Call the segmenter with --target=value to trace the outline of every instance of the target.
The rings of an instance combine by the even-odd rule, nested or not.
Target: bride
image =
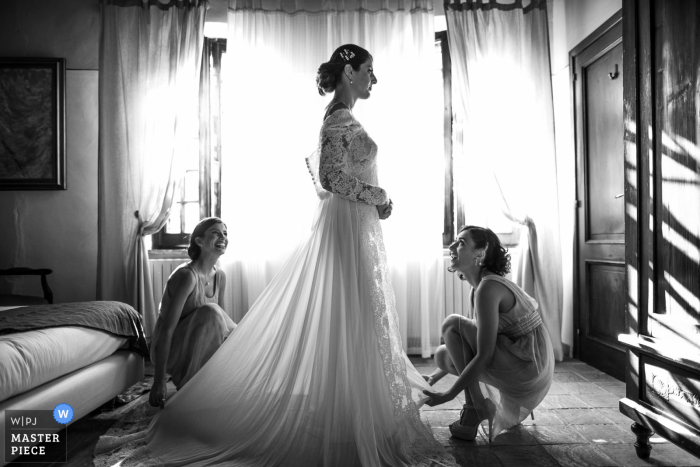
[[[194,377],[168,401],[149,426],[142,448],[132,453],[126,464],[166,465],[308,466],[385,466],[430,465],[453,462],[419,418],[422,391],[430,388],[402,351],[394,295],[389,278],[380,220],[390,217],[393,205],[386,191],[377,185],[376,145],[351,112],[357,99],[367,99],[376,82],[372,57],[364,48],[349,44],[339,47],[317,72],[319,93],[335,92],[321,127],[318,149],[307,161],[320,199],[308,239],[298,247],[223,345]],[[284,226],[280,226],[279,239],[284,240]]]

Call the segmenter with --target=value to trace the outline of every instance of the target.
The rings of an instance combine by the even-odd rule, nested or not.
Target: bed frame
[[[4,466],[13,459],[5,459],[5,410],[52,410],[59,404],[64,403],[70,405],[74,412],[73,423],[91,412],[144,378],[144,358],[136,353],[126,350],[119,350],[102,360],[46,383],[31,390],[0,402],[0,466]]]

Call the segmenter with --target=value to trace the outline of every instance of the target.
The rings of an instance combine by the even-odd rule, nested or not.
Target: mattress
[[[115,336],[103,331],[77,326],[63,326],[16,333],[0,335],[0,401],[32,389],[42,384],[106,358],[128,342],[128,338]]]

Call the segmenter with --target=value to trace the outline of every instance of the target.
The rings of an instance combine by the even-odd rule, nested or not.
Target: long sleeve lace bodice
[[[341,109],[332,113],[326,120],[321,131],[319,147],[320,158],[319,167],[319,181],[323,188],[346,199],[374,205],[382,205],[387,203],[389,199],[387,192],[376,184],[376,162],[377,146],[347,109]]]

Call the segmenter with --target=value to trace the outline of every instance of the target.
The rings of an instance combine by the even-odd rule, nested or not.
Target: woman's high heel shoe
[[[464,417],[464,412],[468,410],[475,410],[474,405],[470,406],[465,404],[463,409],[460,414],[460,419],[449,426],[450,431],[453,437],[468,441],[473,441],[476,437],[480,425],[483,420],[488,420],[489,426],[489,442],[491,442],[491,435],[493,426],[493,422],[496,412],[496,405],[489,399],[485,399],[484,408],[480,416],[481,418],[471,425],[464,425],[460,422]]]

